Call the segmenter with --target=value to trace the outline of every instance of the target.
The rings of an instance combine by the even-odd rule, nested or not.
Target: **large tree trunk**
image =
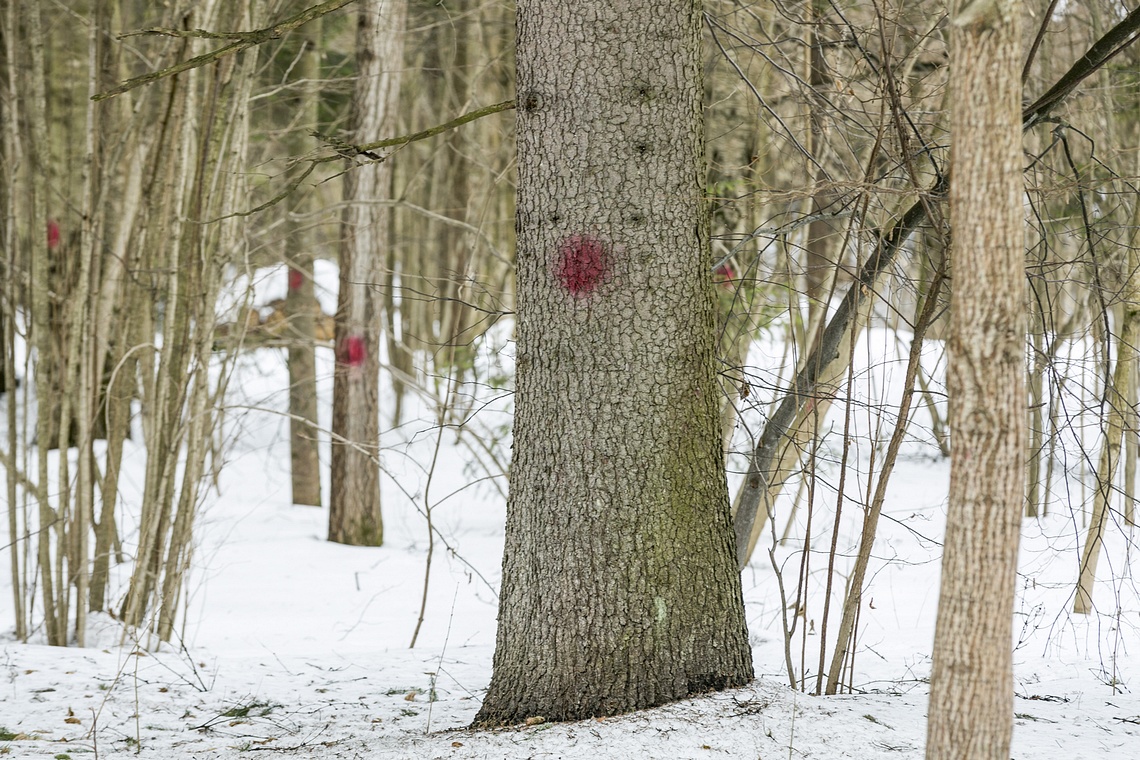
[[[1025,375],[1026,296],[1021,128],[1021,45],[1018,27],[1020,0],[1000,0],[988,3],[957,3],[951,18],[951,170],[952,288],[948,375],[952,450],[949,504],[931,682],[927,759],[1008,760],[1012,728],[1013,691],[1011,630],[1026,461],[1026,398]]]
[[[476,723],[512,723],[536,716],[559,720],[616,714],[750,681],[752,670],[728,508],[714,376],[715,332],[705,204],[702,195],[701,6],[693,0],[553,3],[527,0],[518,4],[518,212],[517,384],[514,442],[497,644],[492,681]]]
[[[384,254],[391,209],[375,202],[389,196],[390,170],[387,161],[352,167],[346,172],[338,303],[335,327],[336,364],[334,382],[329,540],[356,545],[381,545],[383,538],[380,504],[379,467],[379,357]],[[363,142],[394,133],[407,0],[365,0],[358,10],[357,47],[358,71],[354,96],[350,141]]]

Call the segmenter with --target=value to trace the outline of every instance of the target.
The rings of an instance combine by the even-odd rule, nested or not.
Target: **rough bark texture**
[[[702,8],[694,0],[553,3],[525,0],[518,6],[518,261],[516,414],[497,647],[492,681],[476,724],[514,723],[535,716],[561,720],[616,714],[750,681],[752,670],[723,473],[714,367],[714,308],[707,250],[707,217],[702,192],[702,123],[699,57]]]
[[[926,757],[930,760],[1009,760],[1013,699],[1011,630],[1026,461],[1026,397],[1024,356],[1026,309],[1021,128],[1021,45],[1016,21],[1020,16],[1020,0],[1000,0],[964,25],[952,12],[951,55],[951,165],[952,289],[948,376],[952,449],[949,504],[933,662]]]
[[[388,197],[390,184],[390,164],[384,162],[352,167],[346,175],[337,318],[335,325],[335,361],[329,540],[354,545],[381,545],[383,536],[380,506],[379,465],[379,357],[384,254],[391,209],[374,201]],[[351,142],[361,143],[394,133],[407,0],[368,0],[359,6],[357,36],[358,79],[354,93]]]

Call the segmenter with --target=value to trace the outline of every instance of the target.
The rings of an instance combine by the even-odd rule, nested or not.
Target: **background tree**
[[[292,498],[295,504],[321,506],[321,485],[318,443],[318,412],[316,370],[316,324],[320,309],[315,297],[314,278],[314,262],[317,236],[315,226],[305,215],[316,206],[314,193],[298,192],[290,200],[289,207],[294,217],[286,223],[291,230],[285,241],[285,257],[289,268],[285,309],[288,322],[288,363],[290,374],[290,434]],[[319,107],[321,46],[321,20],[317,19],[299,30],[300,44],[295,70],[295,85],[298,89],[291,101],[295,109],[295,119],[288,144],[292,153],[301,155],[311,142],[310,133],[320,125]]]
[[[380,421],[379,390],[382,289],[390,209],[382,203],[389,197],[391,176],[388,162],[371,160],[359,166],[347,166],[340,258],[340,275],[335,332],[336,369],[334,379],[329,540],[358,545],[380,545],[384,539],[380,508],[379,425]],[[358,8],[356,42],[357,74],[348,139],[357,144],[394,133],[406,10],[405,0],[365,0]]]
[[[514,723],[535,715],[562,720],[629,711],[750,681],[752,671],[729,519],[714,376],[714,317],[703,184],[701,5],[693,0],[635,0],[618,7],[594,0],[558,4],[527,0],[517,10],[518,164],[518,270],[516,415],[498,633],[492,682],[476,721],[483,724]]]
[[[952,290],[950,319],[948,379],[952,449],[949,503],[933,661],[926,758],[935,759],[1004,760],[1008,759],[1013,717],[1012,623],[1027,447],[1025,364],[1026,307],[1024,193],[1021,104],[1023,55],[1019,25],[1023,5],[1017,0],[982,3],[955,2],[951,10],[951,174],[950,197]]]

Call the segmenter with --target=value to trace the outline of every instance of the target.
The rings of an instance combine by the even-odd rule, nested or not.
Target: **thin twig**
[[[123,37],[141,34],[156,34],[189,38],[209,38],[234,39],[231,43],[206,53],[159,70],[123,81],[118,86],[92,96],[92,100],[98,102],[163,79],[216,62],[222,58],[266,42],[278,39],[308,22],[344,7],[355,0],[328,0],[304,10],[277,24],[248,32],[228,33],[211,33],[200,30],[181,31],[169,29],[152,29],[127,34]]]
[[[449,121],[418,132],[359,145],[348,143],[335,137],[313,131],[312,135],[326,143],[333,153],[309,159],[309,165],[280,192],[268,201],[250,209],[210,219],[206,223],[213,223],[235,217],[246,217],[265,210],[281,202],[298,189],[302,182],[320,165],[342,159],[366,158],[374,162],[384,162],[390,155],[381,155],[373,151],[387,147],[398,147],[433,137],[483,117],[515,108],[515,101],[505,101],[500,103],[471,111]]]
[[[1028,79],[1038,49],[1045,35],[1055,9],[1060,0],[1051,0],[1050,4],[1046,10],[1034,40],[1027,55],[1022,74],[1021,79],[1023,83]]]

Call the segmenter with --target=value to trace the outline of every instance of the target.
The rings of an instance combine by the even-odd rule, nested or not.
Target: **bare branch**
[[[444,123],[413,134],[384,139],[360,145],[349,144],[336,138],[315,133],[314,135],[334,148],[338,154],[347,157],[362,155],[379,162],[387,158],[372,152],[382,148],[395,147],[430,138],[485,116],[516,108],[516,101],[505,101],[497,104],[475,110]]]
[[[116,96],[150,83],[215,62],[224,57],[272,40],[278,39],[287,33],[315,19],[344,7],[355,0],[326,0],[277,24],[248,32],[226,33],[212,33],[201,30],[150,29],[125,35],[130,36],[140,34],[157,34],[187,38],[208,38],[231,39],[235,41],[209,52],[156,71],[126,80],[114,88],[92,96],[92,100],[99,101]]]
[[[505,101],[494,105],[475,110],[444,123],[413,134],[389,138],[361,145],[353,145],[335,137],[313,132],[312,135],[323,141],[336,152],[332,154],[309,159],[309,166],[288,183],[282,191],[267,201],[251,209],[230,214],[210,220],[206,223],[212,223],[233,217],[245,217],[267,209],[279,203],[292,194],[315,169],[318,165],[342,159],[353,159],[359,155],[376,162],[386,161],[388,156],[373,152],[381,148],[399,146],[430,138],[485,116],[515,108],[515,101]]]
[[[1023,114],[1023,122],[1026,128],[1043,119],[1058,105],[1075,90],[1078,85],[1101,68],[1111,59],[1135,42],[1140,25],[1140,7],[1131,12],[1121,21],[1090,47],[1087,51],[1049,90],[1030,105]]]
[[[1059,0],[1051,0],[1049,7],[1046,10],[1040,26],[1033,42],[1027,55],[1021,78],[1023,83],[1028,79],[1036,54],[1049,26],[1053,14]]]

